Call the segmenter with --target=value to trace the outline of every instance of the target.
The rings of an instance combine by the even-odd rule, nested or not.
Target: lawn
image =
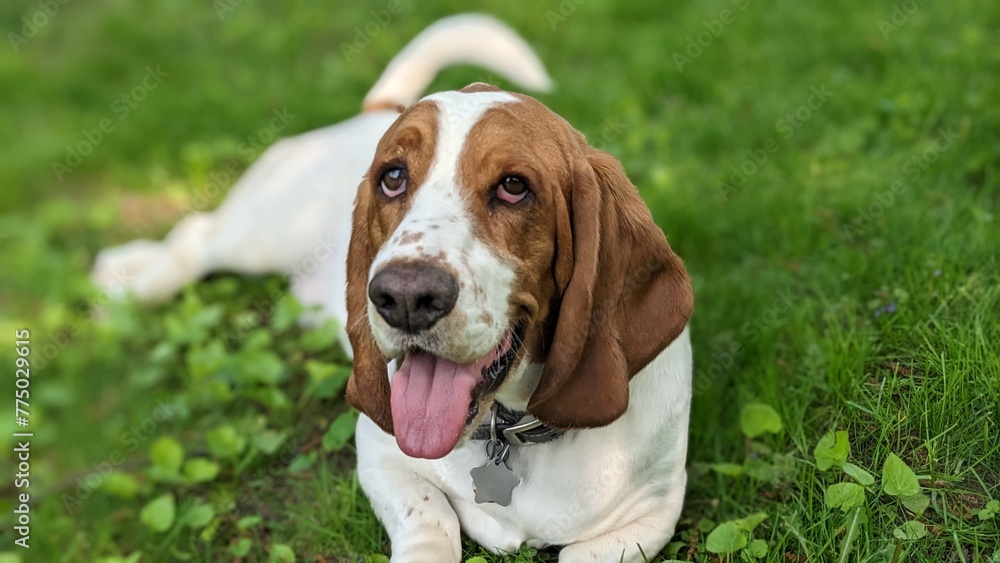
[[[1000,561],[1000,93],[1000,4],[973,0],[817,3],[741,0],[690,2],[566,0],[558,4],[495,2],[488,6],[536,47],[558,87],[540,99],[621,161],[693,277],[695,377],[686,506],[674,540],[654,561]],[[350,117],[388,60],[425,25],[468,6],[457,0],[409,1],[350,57],[344,50],[389,2],[319,3],[170,0],[3,1],[0,16],[7,43],[0,52],[0,336],[3,429],[0,440],[0,561],[378,561],[389,545],[353,476],[352,416],[341,395],[350,367],[334,343],[334,327],[302,331],[284,279],[214,276],[159,307],[110,299],[91,288],[86,276],[97,249],[139,237],[160,237],[201,197],[214,206],[240,171],[274,140],[267,128],[275,110],[292,116],[279,135],[296,134]],[[15,330],[30,332],[30,486],[20,488],[15,453]],[[440,74],[432,89],[449,89],[492,78],[479,68],[457,67]],[[556,561],[553,550],[494,556],[467,542],[466,557],[497,561]],[[30,518],[30,549],[15,545],[21,516]],[[30,515],[14,513],[29,493]]]

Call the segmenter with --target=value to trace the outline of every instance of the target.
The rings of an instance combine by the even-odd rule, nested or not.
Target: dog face
[[[446,455],[475,426],[497,397],[559,428],[597,427],[614,421],[627,408],[629,379],[681,333],[692,311],[692,294],[687,274],[614,157],[590,148],[580,134],[533,98],[478,84],[459,91],[431,95],[405,111],[384,135],[356,198],[348,263],[348,332],[355,354],[355,370],[348,387],[348,400],[396,438],[402,450],[413,457],[437,458]],[[397,371],[387,378],[386,363],[392,359]]]

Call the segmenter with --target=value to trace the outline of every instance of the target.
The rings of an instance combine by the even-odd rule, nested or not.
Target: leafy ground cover
[[[675,539],[655,560],[878,561],[1000,561],[1000,440],[997,429],[1000,394],[1000,231],[996,218],[1000,184],[1000,8],[995,3],[891,1],[828,4],[715,0],[666,7],[652,0],[566,1],[560,4],[496,3],[488,7],[530,39],[551,71],[559,90],[540,98],[622,162],[693,276],[697,298],[692,333],[696,354],[688,502]],[[217,205],[235,175],[275,139],[350,117],[385,64],[413,35],[438,17],[468,9],[458,0],[409,1],[342,4],[97,0],[83,4],[11,0],[0,5],[0,23],[8,42],[0,52],[0,323],[4,394],[14,394],[14,331],[31,329],[31,549],[16,547],[14,456],[0,456],[0,559],[15,561],[225,560],[378,561],[388,545],[353,476],[352,414],[341,398],[349,367],[335,345],[333,326],[305,332],[292,321],[299,311],[282,279],[217,276],[154,308],[114,300],[91,289],[85,277],[97,249],[141,236],[159,237],[190,207]],[[555,552],[527,549],[499,558],[467,543],[472,561],[555,561]],[[467,66],[443,72],[432,87],[442,90],[493,77]],[[3,399],[0,451],[15,448],[13,399]],[[290,116],[279,131],[269,125],[276,110]]]

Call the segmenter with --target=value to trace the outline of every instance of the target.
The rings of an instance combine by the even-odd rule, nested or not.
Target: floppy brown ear
[[[369,417],[385,431],[391,434],[393,430],[390,401],[390,388],[387,373],[387,360],[378,349],[372,335],[367,314],[367,293],[368,275],[375,254],[370,241],[370,229],[374,226],[369,218],[370,202],[370,190],[364,189],[367,183],[363,183],[356,196],[352,219],[352,228],[347,261],[347,331],[354,356],[354,370],[348,382],[346,395],[349,403]]]
[[[571,252],[561,253],[572,256],[571,277],[563,292],[552,343],[547,355],[540,382],[529,403],[528,411],[544,422],[561,428],[581,428],[608,425],[624,413],[628,406],[630,378],[648,364],[683,331],[693,310],[693,292],[681,259],[673,253],[646,206],[614,156],[587,147],[586,158],[576,161],[575,180],[568,193],[570,214],[559,221],[569,221],[572,235]],[[559,249],[566,246],[566,241],[559,241]],[[557,263],[556,270],[567,268]]]

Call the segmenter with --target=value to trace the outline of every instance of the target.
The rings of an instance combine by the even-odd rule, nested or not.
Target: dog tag
[[[485,466],[472,469],[470,473],[473,480],[476,503],[495,503],[504,507],[509,506],[513,489],[519,484],[520,480],[505,463],[489,460]]]

